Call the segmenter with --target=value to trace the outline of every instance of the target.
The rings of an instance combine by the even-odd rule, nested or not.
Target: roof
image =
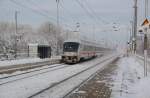
[[[64,41],[65,42],[75,42],[80,43],[81,41],[77,39],[69,39]]]
[[[30,46],[49,46],[51,45],[44,44],[32,43],[27,44]]]
[[[93,41],[87,40],[85,40],[81,39],[83,40],[74,39],[70,39],[63,42],[74,42],[81,43],[85,45],[97,46],[100,47],[100,44]]]
[[[27,45],[32,46],[38,46],[38,43],[30,43]]]

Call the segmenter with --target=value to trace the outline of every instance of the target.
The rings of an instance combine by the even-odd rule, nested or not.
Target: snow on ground
[[[94,76],[98,70],[100,70],[105,69],[103,68],[107,66],[105,65],[107,65],[116,58],[112,58],[112,59],[105,61],[107,62],[102,63],[95,67],[85,72],[80,74],[80,75],[73,77],[75,78],[70,79],[65,82],[60,84],[60,85],[57,86],[52,88],[52,89],[47,90],[41,94],[34,97],[32,98],[62,98],[64,97],[61,97],[65,95],[73,89],[75,89],[73,88],[79,85],[84,81],[90,77],[91,75]]]
[[[150,98],[150,85],[149,87],[150,83],[150,76],[147,77],[142,79],[137,83],[135,84],[133,90],[135,90],[135,94],[136,93],[134,98]]]
[[[113,76],[114,80],[114,87],[112,89],[112,93],[111,98],[150,98],[150,89],[149,85],[150,81],[150,77],[144,78],[143,66],[140,62],[139,64],[139,59],[138,59],[135,57],[125,57],[121,59],[118,63],[118,65],[117,76]]]
[[[68,65],[54,64],[49,66],[48,65],[43,67],[33,69],[24,71],[18,71],[11,74],[4,74],[0,75],[0,78],[8,77],[10,78],[5,79],[1,79],[0,81],[0,85],[2,83],[8,82],[6,81],[11,81],[22,78],[36,76],[38,74],[39,74],[50,71],[60,69],[58,68],[62,68]],[[17,75],[14,77],[10,77],[8,76],[13,76],[11,75]],[[48,68],[48,67],[52,67],[53,68]],[[44,70],[39,70],[42,69]],[[24,73],[26,74],[23,74]],[[21,75],[18,75],[19,74]]]
[[[43,59],[37,58],[30,58],[22,59],[12,60],[0,61],[0,67],[11,66],[13,65],[26,64],[39,62],[42,62],[50,60],[60,59],[60,56],[56,57],[55,55],[55,57]]]
[[[138,98],[150,98],[150,85],[149,87],[150,81],[150,58],[148,58],[148,64],[147,62],[148,66],[148,76],[146,77],[144,77],[134,85],[133,89],[135,92],[135,97]],[[140,64],[145,65],[143,63],[145,62],[140,62]],[[144,57],[141,57],[142,60]]]
[[[46,88],[54,83],[56,83],[60,81],[77,73],[85,69],[106,59],[106,58],[110,58],[111,55],[109,56],[106,56],[102,58],[98,58],[94,60],[81,64],[77,64],[66,68],[60,69],[56,71],[52,71],[38,75],[36,76],[21,80],[12,83],[1,85],[0,86],[0,98],[26,98],[33,94]]]
[[[116,75],[111,77],[114,79],[111,98],[150,98],[150,85],[149,87],[150,79],[150,74],[149,72],[147,77],[144,77],[143,66],[143,64],[139,58],[134,57],[136,56],[132,56],[130,57],[122,57],[117,64],[118,65],[118,69],[116,71]],[[101,60],[99,58],[94,60],[80,65],[81,64],[76,64],[76,66],[71,66],[67,68],[58,70],[59,71],[53,71],[40,75],[19,81],[15,82],[5,85],[1,85],[0,88],[0,98],[26,98],[36,92],[40,91],[40,90],[45,88],[48,86],[52,85],[52,84],[57,82],[74,74],[90,66],[99,62],[105,59],[106,57],[102,58],[101,59]],[[70,89],[70,86],[68,86],[68,89]],[[73,82],[72,85],[75,85]],[[38,62],[40,61],[36,60],[34,61],[39,61]],[[18,61],[17,59],[16,62]],[[0,64],[1,66],[1,61]]]

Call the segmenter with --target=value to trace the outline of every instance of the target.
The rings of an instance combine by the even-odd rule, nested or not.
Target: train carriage
[[[63,50],[62,61],[65,63],[76,63],[80,61],[80,60],[92,58],[97,56],[97,52],[98,52],[100,48],[99,45],[93,42],[86,41],[84,40],[79,40],[81,41],[77,40],[68,40],[64,42],[63,46]]]

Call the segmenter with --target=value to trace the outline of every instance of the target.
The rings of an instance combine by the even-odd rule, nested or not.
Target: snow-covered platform
[[[120,57],[120,59],[115,62],[108,65],[104,70],[100,71],[90,80],[71,94],[66,98],[79,98],[75,96],[77,96],[85,98],[150,98],[150,92],[149,94],[150,89],[149,85],[150,81],[150,76],[149,74],[150,70],[148,70],[148,77],[144,77],[143,59],[142,59],[135,55],[131,55],[133,56],[124,57]]]
[[[102,58],[98,58],[94,60],[80,64],[76,64],[75,66],[62,65],[62,66],[66,66],[65,68],[51,71],[46,73],[40,74],[36,76],[20,80],[10,83],[2,85],[0,85],[0,97],[5,98],[26,98],[35,93],[40,91],[45,88],[49,87],[49,86],[54,84],[57,83],[62,80],[85,69],[98,63],[98,66],[93,68],[86,72],[81,76],[69,80],[67,80],[71,82],[66,82],[61,84],[56,87],[50,89],[52,90],[49,90],[41,94],[37,97],[34,98],[50,98],[45,96],[54,96],[52,98],[60,98],[60,95],[62,95],[67,92],[66,89],[71,90],[73,85],[74,86],[79,84],[76,83],[83,81],[85,77],[88,77],[90,73],[94,73],[98,71],[97,70],[105,68],[104,65],[109,65],[111,60],[107,61],[107,64],[101,64],[98,62],[103,61],[107,58],[107,56]],[[149,94],[150,89],[149,85],[150,81],[150,70],[148,70],[148,76],[144,78],[144,65],[143,60],[138,57],[134,55],[132,56],[124,57],[120,57],[120,58],[116,63],[110,66],[107,66],[108,70],[103,71],[107,73],[105,76],[102,72],[102,74],[95,74],[98,75],[103,75],[103,79],[110,79],[110,81],[105,80],[103,81],[99,81],[96,83],[102,83],[109,84],[111,85],[105,85],[107,86],[112,90],[111,94],[109,98],[150,98],[150,92]],[[112,73],[110,70],[111,66],[115,67],[112,69]],[[36,74],[34,73],[30,73],[29,75]],[[55,91],[59,91],[59,93],[57,92]],[[60,64],[59,67],[61,67]],[[19,76],[22,77],[24,76]]]
[[[112,88],[112,93],[111,98],[150,98],[150,89],[149,85],[150,81],[150,73],[149,75],[150,70],[148,70],[148,76],[146,77],[144,77],[144,64],[141,59],[138,58],[140,57],[135,56],[131,56],[129,57],[125,57],[121,58],[117,65],[118,65],[118,68],[116,72],[116,75],[112,76],[112,77],[114,81],[112,84],[115,85]],[[150,66],[149,64],[148,66]]]
[[[10,60],[0,61],[0,69],[3,68],[16,67],[14,66],[27,64],[37,63],[49,61],[57,61],[61,59],[61,57],[59,56],[52,56],[54,57],[44,59],[36,58],[28,58],[24,59]]]
[[[36,72],[30,73],[23,75],[6,79],[0,81],[2,83],[3,81],[3,84],[0,84],[0,98],[28,98],[33,95],[44,90],[46,90],[41,94],[34,97],[35,98],[40,98],[42,94],[43,98],[63,98],[60,96],[63,96],[77,86],[87,79],[96,72],[104,67],[114,60],[114,59],[118,57],[118,55],[114,54],[113,55],[109,55],[102,58],[96,58],[96,59],[79,64],[72,65],[60,64],[59,64],[56,69],[55,67],[53,68],[46,69]],[[7,81],[12,81],[8,83]],[[46,89],[46,88],[50,88],[51,89]]]

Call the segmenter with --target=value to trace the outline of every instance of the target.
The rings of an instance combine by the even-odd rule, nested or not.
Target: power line
[[[39,8],[41,7],[37,5],[34,1],[30,0],[28,0],[29,2],[29,4],[35,4],[33,5],[37,8]],[[42,12],[48,15],[49,14],[47,10],[43,9],[41,9]],[[66,19],[65,18],[61,16],[60,18],[59,16],[60,19],[66,22],[68,20]],[[59,6],[61,2],[59,0]],[[68,25],[69,28],[69,25],[67,24],[64,25]],[[55,17],[54,15],[53,17]],[[62,24],[64,24],[63,22]]]
[[[34,9],[23,4],[14,0],[8,0],[15,4],[22,7],[30,10],[35,13],[47,18],[52,19],[54,21],[55,21],[57,20],[41,12]]]
[[[8,0],[10,1],[18,6],[28,9],[37,14],[41,16],[45,17],[54,21],[55,22],[56,22],[58,21],[54,18],[47,15],[48,13],[45,11],[44,10],[45,13],[42,12],[34,9],[28,6],[14,0]],[[70,25],[63,23],[64,24],[68,27],[72,28]],[[36,5],[35,2],[34,5]],[[31,0],[29,0],[29,1],[30,1]],[[32,1],[32,3],[33,3],[33,2]]]
[[[97,16],[96,12],[95,12],[88,2],[87,0],[84,1],[88,7],[97,19],[101,21],[106,24],[108,24],[108,22],[107,22],[101,18]]]
[[[28,0],[27,3],[32,4],[37,8],[39,8],[43,13],[48,14],[48,13],[49,12],[44,9],[40,9],[40,5],[39,7],[34,1],[30,0]]]
[[[89,12],[85,7],[79,0],[75,0],[85,12],[87,15],[93,19],[94,18],[92,14],[91,16],[91,12],[90,14]]]
[[[72,20],[76,20],[77,19],[78,21],[79,19],[73,15],[70,11],[63,6],[62,2],[60,2],[60,7],[65,10],[68,15],[71,16]],[[74,16],[74,17],[73,18],[73,16]],[[75,19],[75,18],[76,18],[76,19]]]
[[[94,20],[99,26],[99,24],[95,18],[96,17],[92,15],[94,14],[92,14],[87,10],[89,9],[85,9],[87,8],[78,0],[74,0],[78,3],[76,4],[80,4],[79,5],[84,11],[87,15],[88,16],[92,19],[90,20]]]
[[[76,21],[77,24],[80,20],[80,24],[82,20],[85,24],[87,21],[86,22],[82,19],[83,20],[80,19],[72,13],[71,13],[69,9],[68,9],[63,6],[63,2],[60,2],[60,7],[65,10],[68,15],[72,18],[72,20]]]

